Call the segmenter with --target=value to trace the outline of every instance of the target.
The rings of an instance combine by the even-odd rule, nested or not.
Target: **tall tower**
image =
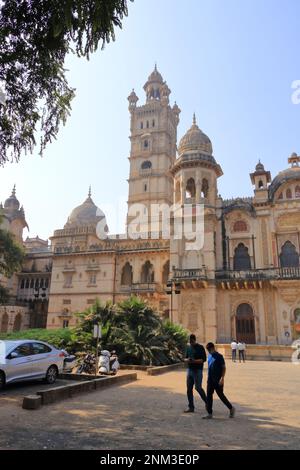
[[[135,203],[144,204],[144,213],[150,215],[151,204],[164,204],[173,205],[173,180],[170,170],[174,163],[176,155],[177,128],[179,121],[180,110],[176,103],[171,108],[169,101],[170,90],[155,66],[144,87],[146,95],[146,104],[137,107],[138,98],[133,89],[128,98],[131,117],[130,138],[131,142],[129,185],[128,208],[127,225],[135,218],[130,214],[130,210]]]

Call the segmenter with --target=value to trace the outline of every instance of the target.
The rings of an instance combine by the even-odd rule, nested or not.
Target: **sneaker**
[[[185,410],[184,409],[184,413],[194,413],[194,409],[189,408]]]
[[[229,418],[234,418],[235,416],[235,411],[236,411],[234,407],[232,407],[230,411]]]
[[[212,419],[213,417],[213,415],[211,414],[207,414],[207,415],[202,417],[202,419]]]

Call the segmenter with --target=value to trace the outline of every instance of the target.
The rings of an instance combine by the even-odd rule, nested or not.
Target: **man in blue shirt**
[[[232,419],[235,415],[235,409],[229,401],[224,394],[224,379],[226,371],[225,361],[223,356],[215,350],[214,344],[210,342],[205,346],[209,354],[208,357],[208,371],[207,394],[207,407],[206,407],[208,414],[203,419],[211,419],[213,416],[213,395],[215,391],[220,399],[230,411],[229,416]]]
[[[187,349],[185,363],[186,361],[188,365],[187,374],[187,387],[188,409],[184,412],[189,413],[194,412],[194,402],[193,391],[194,385],[196,390],[199,394],[201,398],[206,405],[206,396],[205,392],[202,387],[203,365],[206,360],[206,353],[204,347],[196,342],[196,337],[193,333],[190,336],[190,344]]]

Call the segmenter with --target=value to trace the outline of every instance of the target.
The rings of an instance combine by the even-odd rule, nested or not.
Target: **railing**
[[[199,269],[175,269],[173,272],[173,276],[172,276],[174,280],[202,280],[207,278],[206,268],[201,268]]]
[[[157,291],[159,287],[158,283],[153,282],[151,283],[134,283],[130,285],[121,285],[120,290],[124,292],[153,292]]]
[[[271,280],[300,279],[300,267],[291,267],[287,268],[274,268],[258,269],[254,269],[242,271],[233,270],[223,271],[216,271],[216,276],[215,274],[217,280]]]

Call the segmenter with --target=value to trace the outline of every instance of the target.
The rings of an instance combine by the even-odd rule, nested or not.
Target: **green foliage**
[[[122,363],[156,365],[173,363],[182,360],[187,341],[187,332],[181,327],[170,322],[162,322],[160,318],[144,300],[138,297],[133,296],[115,305],[110,302],[102,304],[97,301],[93,307],[78,315],[81,320],[80,324],[75,328],[75,336],[87,340],[83,349],[81,339],[80,344],[81,350],[95,350],[95,341],[92,337],[93,325],[99,322],[102,326],[101,348],[110,350],[115,348]],[[75,350],[80,351],[79,345],[77,342]]]
[[[38,340],[46,342],[58,348],[69,348],[72,344],[72,340],[74,340],[74,337],[72,337],[72,330],[67,328],[60,329],[55,329],[51,330],[43,329],[33,329],[15,332],[10,333],[6,334],[0,333],[0,339],[12,340],[25,339],[34,340]]]
[[[6,105],[0,107],[0,165],[8,161],[10,157],[18,162],[22,151],[32,152],[36,144],[35,135],[39,124],[41,138],[40,153],[42,154],[45,146],[57,136],[61,123],[64,124],[71,110],[71,103],[76,91],[68,83],[64,66],[66,55],[71,52],[76,53],[78,57],[84,56],[88,59],[90,54],[96,51],[99,45],[103,48],[105,44],[115,39],[115,28],[121,28],[123,19],[127,12],[127,0],[0,0],[0,88],[3,87],[6,95]]]
[[[13,234],[4,229],[0,229],[0,273],[6,275],[4,276],[10,277],[13,273],[17,271],[21,268],[25,253],[23,247],[17,243],[15,239]]]
[[[173,324],[169,321],[162,321],[149,305],[143,300],[134,296],[114,306],[111,302],[102,303],[98,301],[90,308],[84,312],[77,314],[80,321],[75,328],[69,329],[47,330],[43,329],[27,330],[4,335],[0,335],[0,339],[35,339],[44,341],[61,348],[66,348],[70,353],[89,352],[95,352],[96,341],[93,337],[93,325],[100,322],[102,329],[102,337],[100,341],[100,349],[116,350],[121,363],[148,365],[161,365],[175,363],[182,360],[186,345],[188,336],[187,332],[181,326]]]
[[[13,273],[21,269],[22,264],[25,254],[23,247],[17,243],[15,239],[13,234],[4,229],[0,229],[0,274],[1,274],[7,277],[11,277]],[[0,305],[8,302],[9,298],[9,291],[5,287],[0,284]],[[0,227],[2,222],[2,216],[0,213]]]

